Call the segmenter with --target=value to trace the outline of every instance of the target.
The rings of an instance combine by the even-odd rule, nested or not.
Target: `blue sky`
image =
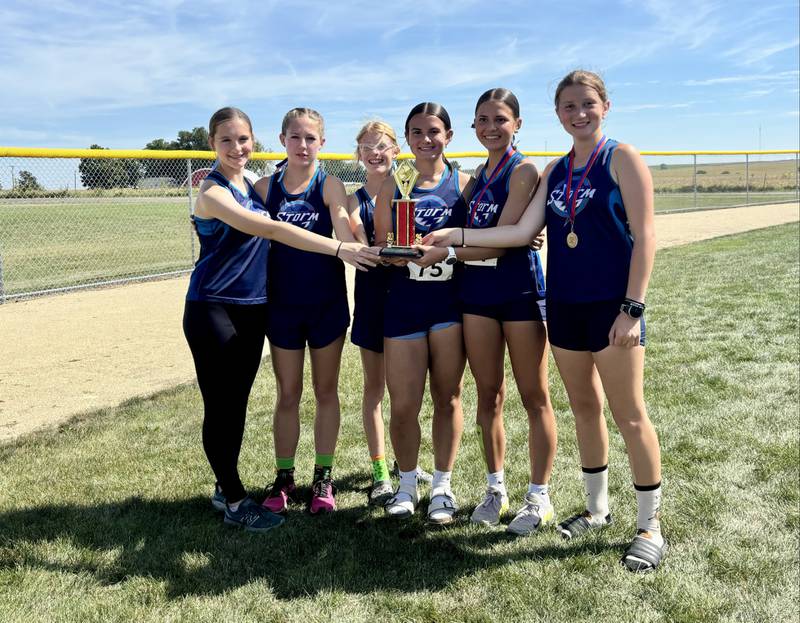
[[[664,0],[547,2],[430,1],[404,2],[259,1],[159,0],[122,3],[87,0],[4,0],[0,12],[0,146],[87,147],[94,142],[111,148],[140,148],[154,138],[173,139],[179,130],[206,124],[211,112],[224,105],[235,105],[250,113],[258,139],[277,151],[281,117],[292,106],[309,106],[320,110],[327,121],[327,151],[352,151],[355,132],[366,119],[377,116],[400,128],[410,107],[426,99],[446,105],[456,131],[451,151],[480,148],[469,126],[477,97],[487,88],[505,85],[521,100],[524,123],[519,145],[525,150],[564,149],[570,146],[553,113],[552,96],[557,81],[570,69],[581,67],[601,72],[609,88],[612,104],[607,134],[643,149],[757,149],[773,149],[798,149],[798,53],[800,14],[797,0],[668,2]]]

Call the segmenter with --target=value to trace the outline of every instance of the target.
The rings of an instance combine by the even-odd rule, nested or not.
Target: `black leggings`
[[[204,417],[202,435],[205,453],[218,483],[227,499],[232,502],[244,498],[246,493],[239,476],[237,465],[243,437],[248,399],[260,362],[265,336],[266,304],[242,305],[186,301],[183,321],[183,329],[193,356],[199,385],[204,403]]]

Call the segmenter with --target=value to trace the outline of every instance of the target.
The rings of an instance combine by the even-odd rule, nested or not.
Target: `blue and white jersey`
[[[568,248],[566,238],[571,229],[566,198],[566,176],[568,168],[568,156],[562,157],[551,170],[547,184],[546,217],[548,248],[548,296],[555,300],[567,302],[585,302],[620,299],[625,296],[631,260],[633,241],[619,187],[612,177],[610,170],[612,155],[618,143],[609,139],[600,151],[581,188],[576,188],[584,169],[574,169],[572,177],[572,192],[577,192],[574,223],[574,232],[579,237],[576,248]]]
[[[428,189],[421,189],[415,186],[410,195],[411,199],[418,199],[415,209],[415,232],[423,236],[435,230],[451,227],[463,227],[465,222],[465,214],[466,208],[460,191],[457,174],[449,165],[442,174],[439,182],[436,187]],[[392,202],[392,224],[396,223],[396,209]],[[396,189],[394,199],[400,199],[401,195],[399,189]]]
[[[192,216],[200,243],[200,253],[190,280],[186,300],[236,304],[260,304],[267,302],[267,262],[270,242],[266,239],[244,233],[215,218],[208,219]],[[245,180],[248,189],[244,192],[233,184],[218,171],[212,171],[206,179],[220,186],[227,188],[242,207],[265,217],[269,217],[258,194],[249,181]]]
[[[497,259],[496,266],[465,265],[462,280],[461,297],[464,302],[475,305],[495,305],[514,300],[526,294],[535,293],[539,299],[545,297],[545,283],[539,253],[527,247],[509,248],[505,255]],[[472,194],[467,209],[467,227],[478,229],[496,227],[498,223],[509,194],[511,176],[514,170],[526,158],[520,153],[515,151],[508,161],[498,173],[487,187],[487,168],[485,164],[480,176],[474,185]],[[474,203],[480,198],[479,204]]]
[[[344,266],[338,258],[317,253],[299,250],[274,241],[271,247],[269,267],[269,285],[270,301],[299,304],[311,304],[327,301],[345,292]],[[323,199],[323,189],[327,174],[318,167],[307,187],[302,193],[292,194],[287,192],[283,184],[284,168],[271,177],[267,199],[267,210],[274,219],[288,223],[326,237],[332,237],[333,227],[330,212]]]

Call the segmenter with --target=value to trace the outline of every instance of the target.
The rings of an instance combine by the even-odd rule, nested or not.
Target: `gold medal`
[[[573,249],[577,247],[578,243],[578,236],[572,230],[566,237],[566,243],[568,247]]]

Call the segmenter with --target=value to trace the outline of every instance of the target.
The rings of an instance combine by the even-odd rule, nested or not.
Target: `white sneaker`
[[[552,522],[554,518],[554,509],[552,505],[537,494],[529,493],[525,497],[525,503],[507,527],[508,532],[522,536],[530,535],[543,526]]]
[[[419,496],[417,487],[408,487],[400,485],[394,495],[385,504],[384,509],[387,515],[391,517],[403,519],[411,517],[415,511]]]
[[[471,522],[487,526],[497,526],[500,522],[501,516],[509,510],[509,501],[506,492],[499,488],[494,486],[488,486],[484,499],[474,510],[471,516]]]
[[[458,510],[458,506],[453,493],[449,487],[437,487],[431,491],[431,495],[427,518],[429,523],[437,525],[446,525],[453,522],[455,514]]]

